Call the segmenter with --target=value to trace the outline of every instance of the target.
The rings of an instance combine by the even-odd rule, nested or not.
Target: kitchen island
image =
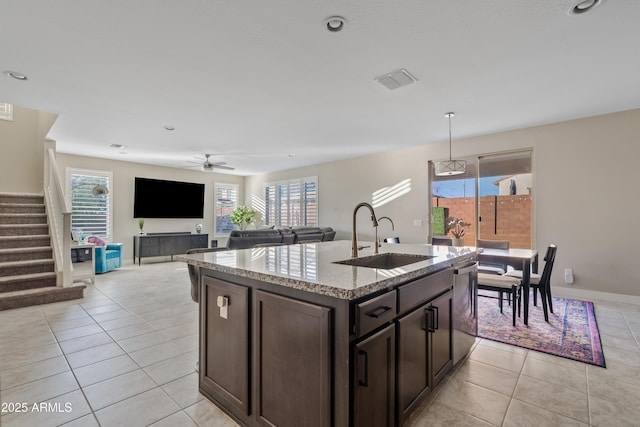
[[[371,247],[362,251],[357,261],[371,262],[379,268],[345,265],[337,262],[351,260],[351,241],[327,242],[186,255],[177,258],[200,269],[200,368],[199,379],[200,391],[238,422],[245,425],[306,426],[400,426],[453,365],[452,320],[453,264],[475,260],[475,249],[424,245],[383,244],[379,252],[393,255],[374,256]],[[376,263],[383,258],[388,265]]]

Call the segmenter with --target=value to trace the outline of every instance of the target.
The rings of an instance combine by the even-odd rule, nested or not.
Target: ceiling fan
[[[229,166],[225,166],[227,162],[211,162],[209,159],[212,154],[204,154],[205,158],[203,163],[200,164],[200,169],[206,172],[210,172],[216,169],[234,170],[235,168]],[[196,162],[188,162],[191,163],[198,163]]]

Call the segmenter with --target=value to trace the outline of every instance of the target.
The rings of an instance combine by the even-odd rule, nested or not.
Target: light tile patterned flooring
[[[3,427],[18,426],[201,426],[228,427],[237,425],[199,393],[194,366],[197,358],[198,334],[197,305],[190,300],[188,275],[184,263],[168,262],[128,266],[97,277],[96,284],[87,287],[85,299],[0,312],[0,400],[4,405],[26,402],[27,412],[2,413],[0,423]],[[416,412],[406,425],[414,427],[429,426],[639,426],[640,419],[640,305],[596,302],[596,312],[604,347],[607,369],[480,339],[467,360],[455,369]],[[33,411],[33,403],[49,405],[41,412]]]

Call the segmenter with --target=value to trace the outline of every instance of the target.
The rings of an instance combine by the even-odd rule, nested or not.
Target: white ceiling
[[[233,0],[75,0],[0,0],[0,71],[18,71],[29,78],[22,82],[0,74],[0,101],[60,114],[50,134],[61,152],[184,168],[198,155],[213,153],[212,161],[226,161],[240,175],[261,173],[448,140],[447,110],[457,113],[452,120],[455,156],[455,139],[618,111],[640,107],[640,24],[640,0],[606,0],[587,14],[571,15],[567,11],[580,0]],[[404,67],[419,81],[391,92],[376,82],[375,78]],[[342,15],[348,23],[339,34],[327,31],[322,22],[331,15]],[[126,145],[125,155],[109,147],[110,143]]]

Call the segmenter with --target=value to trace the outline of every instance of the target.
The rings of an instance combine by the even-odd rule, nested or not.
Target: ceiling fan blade
[[[214,166],[219,166],[226,165],[226,162],[222,162],[223,161],[219,162],[210,162],[208,163]]]
[[[226,166],[214,164],[213,167],[217,169],[234,170],[236,169],[233,167]]]

